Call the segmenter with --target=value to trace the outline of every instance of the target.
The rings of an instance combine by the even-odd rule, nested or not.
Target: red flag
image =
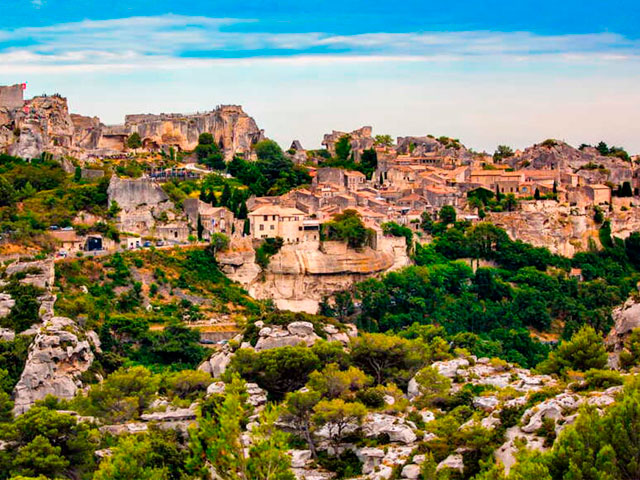
[[[21,88],[22,90],[26,90],[27,86],[27,83],[26,82],[21,84]]]

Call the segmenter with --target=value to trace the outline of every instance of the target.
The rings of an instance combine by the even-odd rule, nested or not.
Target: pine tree
[[[220,206],[223,206],[229,208],[232,194],[229,184],[225,184],[220,200]]]
[[[248,209],[245,201],[242,201],[238,209],[237,218],[240,219],[247,219],[248,213]]]
[[[197,221],[197,237],[199,241],[201,241],[203,237],[204,228],[202,224],[201,216],[199,215],[198,214]]]
[[[248,236],[251,234],[250,227],[250,222],[248,218],[247,217],[244,221],[243,228],[243,236]]]

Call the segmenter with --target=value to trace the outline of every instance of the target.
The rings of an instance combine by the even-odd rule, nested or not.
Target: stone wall
[[[0,86],[0,108],[15,109],[22,108],[24,102],[23,97],[23,93],[22,86],[19,84],[9,86]]]

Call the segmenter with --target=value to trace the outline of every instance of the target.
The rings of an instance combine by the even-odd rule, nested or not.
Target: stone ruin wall
[[[14,109],[18,109],[22,107],[24,103],[24,100],[22,86],[19,84],[9,86],[0,86],[0,108]]]

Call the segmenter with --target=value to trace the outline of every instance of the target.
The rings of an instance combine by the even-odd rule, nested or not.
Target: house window
[[[178,232],[176,231],[174,231],[174,238],[178,238]]]
[[[274,230],[275,228],[274,224],[273,226],[272,224],[270,227],[271,230]]]
[[[259,230],[262,231],[264,230],[264,224],[260,224],[259,226]]]
[[[263,220],[266,221],[268,220],[268,216],[266,215],[264,215]]]

